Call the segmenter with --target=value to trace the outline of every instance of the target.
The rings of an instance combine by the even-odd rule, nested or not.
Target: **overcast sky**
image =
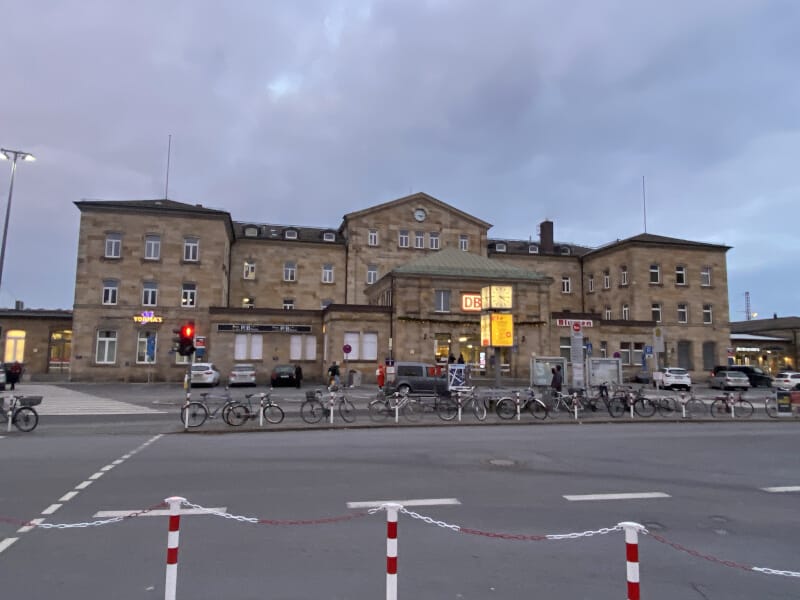
[[[596,246],[644,231],[642,176],[646,177],[646,226],[649,233],[734,246],[727,256],[732,321],[745,319],[745,291],[759,317],[799,315],[800,115],[800,2],[740,0],[554,0],[238,1],[234,2],[81,0],[4,3],[0,25],[4,61],[0,78],[0,146],[34,152],[38,162],[18,164],[0,300],[7,307],[19,298],[30,308],[72,308],[80,199],[150,199],[164,197],[168,135],[172,135],[169,198],[229,211],[235,220],[316,226],[339,226],[342,215],[421,190],[493,224],[490,237],[536,239],[538,222],[553,219],[557,241]],[[0,206],[5,207],[11,163],[0,161]]]

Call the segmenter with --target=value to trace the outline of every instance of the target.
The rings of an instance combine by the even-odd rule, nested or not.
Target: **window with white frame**
[[[603,358],[607,358],[608,356],[608,342],[603,340],[601,340],[600,345],[600,357]]]
[[[415,240],[414,247],[417,249],[423,249],[424,247],[424,232],[420,231],[416,231],[415,234]]]
[[[285,231],[285,239],[297,239],[298,237],[298,232],[295,230],[290,229]]]
[[[459,246],[460,250],[464,251],[468,251],[469,247],[469,236],[462,233],[459,237]]]
[[[153,281],[143,281],[142,302],[142,306],[156,306],[158,298],[158,284]]]
[[[530,244],[528,247],[528,253],[531,254],[539,254],[539,246],[535,244]]]
[[[675,281],[676,285],[687,285],[687,276],[686,267],[682,265],[677,265],[675,271]]]
[[[197,287],[195,283],[182,283],[181,302],[181,306],[185,308],[197,306]]]
[[[116,305],[118,301],[118,295],[119,281],[114,279],[107,279],[103,281],[102,304],[107,305]]]
[[[176,352],[174,353],[175,361],[175,365],[186,365],[192,362],[194,355],[186,356],[182,356]]]
[[[710,266],[704,266],[701,270],[700,276],[700,280],[701,286],[707,287],[711,286],[712,282],[712,270]]]
[[[506,252],[507,247],[505,243],[496,243],[495,248],[496,252]]]
[[[370,229],[368,232],[368,246],[378,246],[379,241],[378,234],[378,229]]]
[[[193,237],[188,237],[184,239],[184,244],[183,248],[184,252],[183,260],[186,262],[197,262],[199,259],[199,238]]]
[[[429,234],[429,245],[430,249],[435,250],[440,249],[440,237],[438,232],[433,232]]]
[[[122,235],[119,233],[108,233],[105,242],[105,249],[104,256],[107,258],[121,258],[121,243]]]
[[[377,360],[378,356],[378,334],[373,332],[366,332],[362,334],[361,341],[361,360],[372,361]]]
[[[116,362],[117,332],[113,330],[98,330],[96,340],[96,346],[95,363],[100,364],[113,364]]]
[[[571,293],[571,277],[564,275],[561,279],[561,293]]]
[[[631,364],[631,342],[620,342],[620,353],[621,363],[627,365]]]
[[[260,334],[236,334],[234,338],[234,360],[263,360],[263,336]]]
[[[688,305],[685,303],[679,303],[677,306],[677,317],[678,323],[688,323]]]
[[[145,236],[145,249],[144,258],[147,260],[160,260],[160,249],[161,239],[159,235],[150,234]]]
[[[292,335],[290,338],[290,360],[294,361],[305,360],[315,360],[317,350],[316,337],[312,335]]]
[[[657,322],[661,322],[662,318],[662,307],[660,303],[651,303],[651,319]]]
[[[607,320],[611,320],[612,318],[612,310],[610,306],[606,306],[604,310],[604,319]]]
[[[331,232],[327,232],[323,233],[323,241],[326,242],[334,242],[336,238],[335,233]]]
[[[327,263],[322,266],[322,283],[330,284],[334,283],[334,269],[333,264]]]
[[[603,289],[610,289],[610,271],[606,269],[603,273]]]
[[[157,339],[157,333],[153,331],[138,331],[137,343],[136,360],[137,364],[152,364],[155,362]]]
[[[378,269],[377,265],[373,264],[369,264],[367,267],[367,272],[366,283],[369,285],[376,283],[378,279]]]
[[[620,285],[625,286],[629,285],[628,284],[628,270],[627,266],[622,266],[620,269]]]
[[[644,348],[644,343],[640,342],[633,342],[633,348],[632,363],[630,364],[641,365],[642,363],[643,354]]]
[[[711,304],[703,304],[703,324],[713,324],[713,308]]]
[[[354,361],[356,360],[360,360],[360,336],[359,332],[345,332],[344,334],[343,345],[348,345],[351,347],[351,351],[348,356],[348,360]]]
[[[409,248],[409,230],[400,230],[398,234],[398,246],[401,248]]]
[[[621,311],[622,316],[622,320],[629,320],[630,318],[630,308],[628,304],[622,304]]]
[[[656,264],[651,264],[649,270],[649,284],[658,284],[661,282],[660,265]]]
[[[566,246],[562,246],[560,249],[560,253],[563,255],[569,255],[571,254],[571,250],[570,247]]]
[[[295,302],[293,298],[284,298],[283,301],[283,309],[286,310],[294,310],[295,306]]]
[[[559,337],[559,356],[563,358],[568,361],[570,361],[571,355],[571,337]]]
[[[293,282],[297,280],[297,266],[295,262],[291,261],[284,262],[283,273],[283,281],[289,282]]]
[[[450,312],[450,308],[451,290],[434,290],[434,301],[435,299],[434,308],[434,312]]]
[[[587,282],[588,292],[594,292],[594,276],[592,275],[588,275]]]
[[[254,280],[256,276],[256,266],[255,262],[250,260],[246,260],[243,264],[243,279],[250,280]]]

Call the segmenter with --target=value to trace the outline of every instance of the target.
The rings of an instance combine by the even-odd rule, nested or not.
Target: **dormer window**
[[[507,248],[506,244],[504,243],[497,243],[495,247],[496,252],[506,252]]]
[[[571,249],[567,246],[562,246],[560,249],[560,253],[563,255],[570,255],[571,253]]]
[[[248,226],[244,228],[244,236],[247,237],[258,237],[258,228],[254,226]]]
[[[539,249],[538,245],[532,244],[528,246],[528,250],[529,254],[537,254],[539,253]]]
[[[284,235],[285,239],[297,239],[298,237],[298,232],[295,230],[290,229],[285,231]]]
[[[331,232],[325,232],[323,235],[323,241],[328,242],[334,242],[335,240],[335,234]]]

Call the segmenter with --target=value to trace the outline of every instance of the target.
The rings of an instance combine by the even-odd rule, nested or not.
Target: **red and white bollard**
[[[387,600],[397,600],[397,526],[399,509],[403,507],[399,504],[392,503],[385,506],[387,517],[387,564],[386,597]]]
[[[643,526],[634,522],[623,522],[618,525],[623,527],[625,532],[627,571],[627,600],[640,600],[640,588],[638,542],[638,532],[643,529]]]
[[[171,497],[164,500],[169,506],[169,526],[166,568],[165,595],[165,600],[175,600],[176,596],[178,552],[179,540],[180,516],[180,509],[185,500],[183,497]]]

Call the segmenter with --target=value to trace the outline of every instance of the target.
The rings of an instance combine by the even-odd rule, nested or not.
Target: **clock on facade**
[[[426,212],[423,208],[419,208],[414,211],[414,217],[416,221],[421,222],[425,220],[426,216]]]
[[[481,292],[482,306],[483,310],[500,309],[512,309],[512,287],[504,285],[490,285],[482,288]]]

